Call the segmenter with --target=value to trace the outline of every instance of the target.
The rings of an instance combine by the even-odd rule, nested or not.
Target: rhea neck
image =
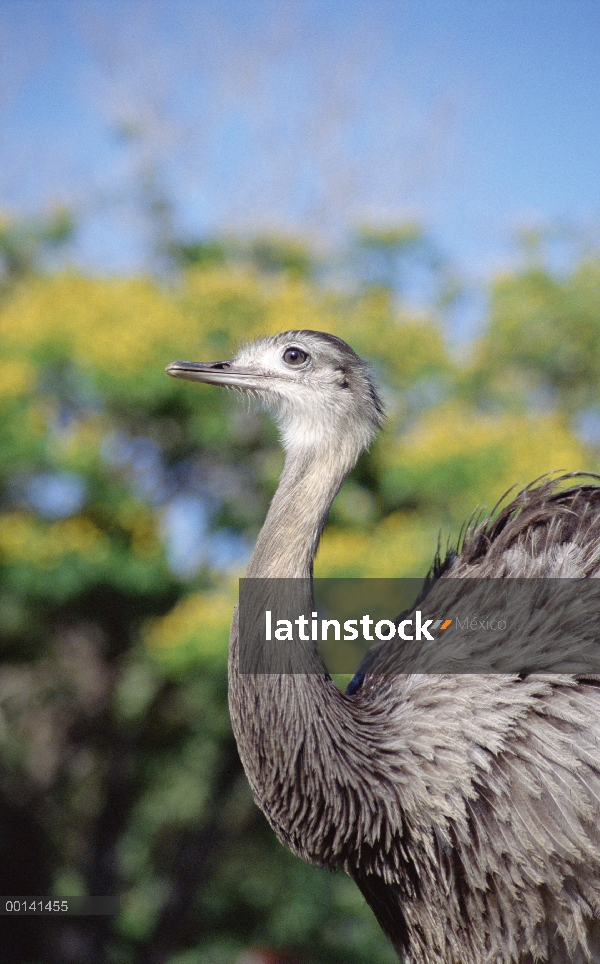
[[[285,462],[279,485],[271,504],[248,567],[247,577],[308,578],[312,576],[313,562],[322,530],[331,505],[345,478],[354,466],[364,446],[349,439],[336,437],[332,431],[328,436],[298,443],[284,430]]]
[[[307,643],[312,651],[307,653],[299,639],[287,654],[290,661],[287,673],[241,673],[239,667],[239,612],[235,613],[230,640],[229,677],[229,699],[233,727],[240,755],[256,800],[281,840],[304,858],[320,861],[320,854],[308,844],[304,824],[322,821],[326,780],[321,762],[323,752],[329,760],[336,760],[342,740],[339,735],[349,711],[343,696],[329,677],[313,643]],[[311,580],[314,555],[332,502],[346,476],[354,465],[363,446],[344,441],[345,436],[331,436],[329,444],[295,445],[284,433],[285,463],[281,478],[247,570],[248,578],[299,579],[300,611],[313,609]],[[306,807],[301,797],[290,796],[308,756],[303,753],[302,730],[310,730],[316,720],[320,720],[319,737],[320,752],[312,762],[310,776],[305,776],[317,790]],[[298,812],[297,802],[302,803],[302,813]],[[346,731],[353,728],[350,720]]]

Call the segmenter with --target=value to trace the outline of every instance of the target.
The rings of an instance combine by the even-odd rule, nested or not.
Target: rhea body
[[[382,675],[375,660],[353,694],[342,694],[326,673],[268,675],[240,673],[237,610],[230,633],[229,698],[233,730],[254,796],[281,841],[306,860],[351,874],[401,957],[414,964],[512,964],[600,961],[600,680],[591,677],[490,675]],[[332,502],[345,478],[382,423],[382,408],[365,363],[342,340],[319,331],[290,331],[245,347],[232,361],[205,364],[175,361],[167,369],[171,375],[251,392],[277,417],[285,453],[284,469],[247,570],[249,577],[312,577],[313,559]],[[600,572],[600,487],[580,484],[559,492],[548,484],[524,490],[501,514],[469,530],[459,555],[448,557],[444,577],[597,576]]]

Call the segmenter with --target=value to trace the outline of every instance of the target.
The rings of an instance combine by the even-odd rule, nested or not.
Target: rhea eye
[[[286,364],[292,367],[297,367],[303,364],[308,360],[309,356],[307,353],[300,349],[295,347],[288,347],[283,354],[283,359]]]

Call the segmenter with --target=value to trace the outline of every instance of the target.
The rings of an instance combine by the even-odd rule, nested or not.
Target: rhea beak
[[[227,387],[238,388],[250,390],[261,387],[261,376],[254,372],[244,371],[238,368],[233,368],[233,361],[225,361],[210,363],[201,363],[182,361],[175,361],[166,366],[166,372],[174,377]]]

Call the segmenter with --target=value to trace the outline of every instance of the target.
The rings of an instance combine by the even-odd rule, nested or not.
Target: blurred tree
[[[437,260],[434,256],[432,247],[419,224],[409,221],[397,226],[383,228],[371,225],[366,225],[357,229],[354,234],[355,256],[359,273],[367,284],[376,284],[395,290],[403,287],[407,261],[414,257],[437,267]]]
[[[436,181],[443,170],[457,117],[453,94],[445,90],[415,112],[402,71],[385,76],[381,69],[391,39],[379,24],[371,23],[367,31],[350,28],[337,36],[334,58],[320,19],[293,3],[247,21],[241,33],[235,20],[179,14],[165,18],[158,8],[146,8],[144,17],[125,9],[117,20],[102,8],[79,8],[74,26],[93,53],[97,73],[92,110],[100,103],[105,120],[117,134],[115,163],[97,170],[93,192],[103,183],[102,194],[127,216],[118,225],[130,237],[139,233],[147,263],[156,268],[156,239],[177,238],[194,224],[221,224],[246,237],[252,230],[269,235],[276,224],[291,230],[307,224],[312,235],[331,243],[369,211],[391,211],[395,217]]]
[[[45,257],[49,251],[63,244],[72,237],[75,225],[70,213],[66,207],[57,207],[47,215],[28,219],[19,219],[6,216],[0,218],[0,282],[5,284],[41,267]]]
[[[598,411],[597,387],[600,379],[600,260],[597,253],[588,251],[561,271],[553,270],[548,265],[543,246],[544,237],[538,231],[525,234],[523,267],[497,278],[491,289],[489,322],[486,334],[478,344],[471,387],[502,405],[530,406],[565,412],[572,418],[590,407]]]
[[[218,266],[226,264],[253,269],[262,275],[268,275],[286,272],[298,278],[309,278],[314,276],[318,263],[315,253],[311,251],[308,245],[295,238],[267,234],[257,235],[245,240],[231,236],[218,239],[192,240],[170,240],[168,247],[169,254],[177,266],[185,268],[198,267],[204,268]]]

